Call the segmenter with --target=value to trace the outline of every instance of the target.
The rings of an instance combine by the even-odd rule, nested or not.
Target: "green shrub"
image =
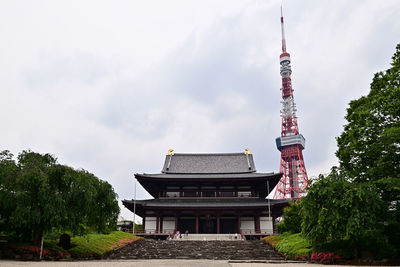
[[[320,252],[318,253],[313,253],[311,256],[310,261],[312,262],[316,262],[322,264],[331,264],[335,263],[342,258],[341,256],[333,252],[328,252],[330,253],[324,252]]]
[[[321,252],[334,252],[339,255],[343,258],[349,259],[354,257],[354,252],[352,246],[352,244],[350,240],[334,240],[334,241],[322,243],[317,245],[315,249],[316,251]]]
[[[275,248],[276,244],[280,242],[284,237],[283,235],[271,235],[273,236],[268,236],[263,239],[264,241],[274,248]]]
[[[263,239],[280,253],[284,254],[287,258],[291,259],[304,258],[309,258],[309,257],[313,251],[309,242],[298,233],[296,234],[285,233],[278,236],[270,236]],[[306,257],[302,256],[306,255]]]
[[[134,241],[140,238],[128,233],[123,232],[119,231],[115,231],[108,234],[89,234],[85,236],[76,236],[71,238],[71,243],[73,247],[69,251],[74,258],[98,258],[112,251],[117,248]]]
[[[68,258],[71,256],[69,252],[63,249],[52,242],[44,241],[42,255],[42,259],[49,260],[56,260]],[[36,260],[40,258],[40,250],[41,250],[40,246],[15,244],[9,244],[8,249],[12,251],[12,253],[20,256],[21,257],[26,257],[26,255],[31,255],[32,258],[25,258],[28,259],[34,259]],[[8,254],[8,258],[9,256],[11,254]],[[7,258],[7,254],[5,257]]]
[[[392,221],[388,223],[385,227],[385,234],[388,238],[389,243],[395,247],[399,248],[398,249],[397,253],[400,253],[400,218],[397,218],[398,221]]]
[[[353,244],[351,240],[335,240],[319,244],[315,247],[312,247],[311,243],[306,239],[302,237],[300,233],[292,234],[287,232],[281,235],[264,237],[264,240],[278,251],[290,259],[309,259],[312,253],[325,256],[332,254],[336,257],[340,256],[340,258],[349,259],[354,258]],[[361,237],[358,245],[359,255],[368,258],[378,260],[395,258],[397,250],[394,246],[390,244],[387,237],[378,231],[374,231],[365,231]]]
[[[396,257],[396,249],[393,245],[389,244],[388,238],[380,232],[372,230],[370,231],[365,231],[361,237],[359,243],[359,248],[360,252],[368,255],[372,255],[374,259],[379,260],[386,258],[387,259]]]
[[[43,248],[46,249],[57,251],[61,252],[65,254],[68,254],[68,251],[63,249],[63,248],[59,246],[53,242],[45,240],[43,243]]]
[[[386,258],[389,259],[395,257],[396,253],[395,247],[389,243],[388,238],[380,232],[375,230],[370,230],[363,233],[358,241],[358,246],[357,246],[359,254],[362,258],[368,258],[372,259],[379,260]],[[316,251],[329,252],[334,252],[339,255],[343,258],[348,259],[354,258],[354,250],[353,245],[351,240],[345,239],[346,240],[335,240],[328,242],[323,243],[316,246]]]
[[[302,237],[300,233],[296,233],[298,234],[286,234],[283,240],[276,245],[276,249],[280,252],[286,255],[288,258],[293,259],[297,256],[300,257],[304,255],[310,255],[312,252],[311,245],[306,239]]]
[[[291,233],[300,233],[302,229],[301,228],[302,219],[301,208],[301,201],[300,199],[298,203],[292,202],[290,202],[288,206],[284,208],[283,221],[277,224],[277,229],[278,233],[290,232]]]

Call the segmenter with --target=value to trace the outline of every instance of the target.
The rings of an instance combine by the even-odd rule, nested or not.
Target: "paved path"
[[[63,262],[54,262],[49,261],[37,262],[7,261],[0,260],[0,267],[21,267],[25,266],[34,267],[49,267],[53,266],[58,267],[106,267],[112,266],[121,267],[152,267],[156,266],[175,267],[184,267],[188,266],[193,267],[292,267],[317,267],[326,266],[326,265],[303,263],[229,263],[229,261],[223,260],[176,260],[171,259],[167,260],[131,260],[127,261],[123,260],[119,260],[85,261]],[[328,265],[331,267],[343,267],[343,265]]]

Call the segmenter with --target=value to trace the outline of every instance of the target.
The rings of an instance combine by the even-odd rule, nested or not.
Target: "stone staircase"
[[[263,241],[257,240],[227,241],[189,241],[157,240],[148,239],[136,242],[135,242],[124,248],[114,253],[110,254],[107,258],[112,259],[195,259],[226,260],[277,261],[284,261],[284,258],[267,245]]]
[[[189,234],[187,235],[183,234],[179,236],[174,236],[173,239],[175,241],[225,241],[236,241],[243,240],[241,235],[239,234]]]

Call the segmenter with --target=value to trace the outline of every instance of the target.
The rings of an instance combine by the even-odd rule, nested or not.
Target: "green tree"
[[[119,211],[117,196],[111,186],[106,182],[100,180],[92,174],[84,170],[76,170],[64,165],[58,164],[56,158],[49,154],[41,154],[30,151],[24,151],[19,154],[17,164],[12,160],[12,156],[9,152],[5,151],[0,154],[0,179],[1,185],[0,204],[1,210],[0,223],[8,226],[8,232],[13,232],[19,237],[33,240],[34,243],[38,244],[44,232],[55,230],[69,230],[75,233],[82,233],[84,229],[90,227],[101,232],[105,232],[114,229]]]
[[[400,248],[400,44],[398,44],[389,69],[384,72],[376,73],[371,84],[371,89],[368,95],[350,102],[346,117],[347,123],[344,127],[344,132],[337,138],[338,148],[336,154],[339,160],[341,170],[352,182],[364,184],[374,184],[381,198],[385,201],[386,211],[383,217],[385,221],[385,232],[391,243]]]
[[[96,220],[89,224],[94,225],[96,230],[100,232],[107,232],[115,229],[115,222],[117,221],[119,213],[119,207],[117,202],[116,204],[117,194],[113,190],[112,186],[107,182],[96,179],[96,188],[97,188],[95,197],[93,199],[93,203],[96,207],[96,209],[92,209],[93,215],[92,213],[91,218]]]
[[[14,200],[15,196],[15,192],[13,189],[15,185],[15,178],[17,174],[18,170],[17,166],[14,160],[13,161],[13,156],[8,150],[0,152],[0,228],[3,231],[13,231],[8,222],[8,219],[15,208],[15,202]]]
[[[341,170],[353,181],[362,183],[367,182],[375,182],[383,199],[389,202],[400,199],[400,44],[398,44],[391,64],[391,68],[383,72],[376,73],[371,84],[371,89],[368,95],[350,102],[346,117],[347,123],[344,127],[344,132],[337,138],[338,148],[336,154],[339,160]]]
[[[277,229],[279,233],[287,232],[296,233],[300,233],[302,229],[301,230],[302,216],[302,199],[301,199],[296,202],[290,202],[288,206],[284,208],[283,221],[281,222],[277,225]]]
[[[379,232],[383,227],[381,219],[385,207],[374,185],[370,184],[357,184],[349,182],[347,178],[334,169],[327,177],[321,175],[310,187],[307,196],[303,198],[302,207],[303,212],[302,229],[302,234],[315,246],[330,242],[341,240],[349,240],[353,247],[355,257],[358,257],[358,248],[360,244],[360,240],[366,232],[370,231],[375,232]]]
[[[15,194],[15,208],[10,217],[10,224],[20,233],[24,234],[29,230],[32,234],[33,242],[39,244],[44,231],[50,231],[52,226],[58,226],[59,219],[62,215],[63,209],[63,201],[62,197],[56,194],[52,189],[49,182],[49,171],[56,163],[56,159],[48,153],[43,155],[29,151],[24,151],[18,155],[18,167],[19,171],[15,179],[15,184],[14,188]]]

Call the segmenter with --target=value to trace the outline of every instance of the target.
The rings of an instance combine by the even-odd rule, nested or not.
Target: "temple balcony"
[[[238,191],[234,192],[230,191],[178,191],[165,191],[159,193],[159,199],[168,198],[222,198],[259,198],[259,193],[257,192],[243,191]]]

